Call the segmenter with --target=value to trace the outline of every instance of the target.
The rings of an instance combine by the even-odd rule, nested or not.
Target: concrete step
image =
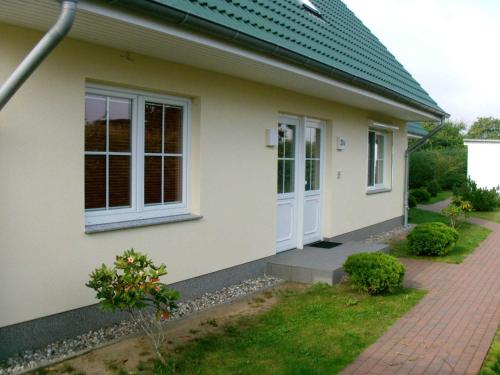
[[[266,274],[274,276],[289,281],[311,284],[321,282],[331,285],[340,282],[344,274],[342,266],[349,255],[366,252],[389,252],[389,246],[385,244],[356,242],[347,242],[332,249],[325,249],[309,247],[287,251],[276,255],[269,260],[266,266]]]

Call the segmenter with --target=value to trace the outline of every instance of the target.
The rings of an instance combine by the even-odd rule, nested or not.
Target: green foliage
[[[435,152],[418,151],[411,154],[410,161],[410,167],[409,184],[411,189],[423,187],[429,182],[436,179],[437,158]]]
[[[165,364],[167,363],[163,357],[162,350],[166,337],[163,333],[162,320],[167,320],[172,310],[177,307],[176,302],[179,298],[179,293],[160,282],[160,278],[168,273],[164,264],[157,266],[145,255],[131,249],[116,257],[113,267],[108,267],[104,264],[90,274],[90,280],[85,286],[94,289],[103,309],[108,309],[112,311],[120,310],[129,313],[131,318],[143,331],[150,340],[159,361]],[[152,317],[149,313],[141,313],[144,308],[150,308],[153,313]]]
[[[376,296],[358,293],[343,284],[331,286],[323,284],[316,284],[304,291],[276,289],[278,301],[272,308],[253,315],[245,314],[241,318],[231,320],[224,326],[208,334],[200,335],[194,340],[187,340],[172,353],[173,367],[147,362],[143,364],[141,374],[168,374],[173,373],[179,375],[195,374],[212,375],[231,374],[246,375],[294,375],[337,374],[360,355],[362,351],[374,342],[400,317],[410,310],[425,295],[425,291],[413,289],[403,289],[399,294]],[[175,367],[175,372],[169,370]]]
[[[384,293],[388,292],[391,293],[401,288],[402,283],[404,278],[405,270],[404,266],[394,257],[389,255],[377,252],[378,253],[360,253],[349,256],[343,266],[344,271],[350,275],[350,279],[355,287],[372,295]]]
[[[392,244],[390,254],[398,257],[409,258],[426,259],[431,261],[458,264],[464,261],[467,256],[478,247],[480,243],[486,239],[491,232],[490,230],[481,226],[472,224],[465,222],[460,225],[457,229],[459,236],[457,243],[453,246],[448,255],[440,257],[430,256],[417,256],[411,252],[408,246],[408,240],[406,239]],[[410,223],[418,224],[432,222],[441,222],[445,224],[449,224],[449,218],[441,214],[434,212],[418,209],[410,209],[409,214],[409,219]],[[475,215],[477,213],[471,213]]]
[[[411,208],[415,208],[417,205],[417,200],[413,194],[411,192],[408,197],[408,207]]]
[[[450,190],[457,185],[463,184],[466,180],[467,172],[467,149],[461,148],[455,148],[453,149],[425,150],[415,152],[411,154],[410,165],[410,179],[409,183],[411,188],[418,188],[428,186],[435,179],[442,189]]]
[[[466,137],[472,139],[500,139],[500,120],[492,117],[481,117],[476,120],[467,133]]]
[[[431,194],[428,192],[426,188],[421,188],[417,189],[411,190],[411,195],[413,195],[418,203],[424,203],[428,202],[431,198]]]
[[[423,146],[423,150],[431,150],[454,149],[464,149],[464,137],[462,133],[466,130],[466,125],[462,122],[446,122],[443,129],[430,139],[427,144]],[[435,123],[428,123],[424,122],[422,125],[426,130],[431,131],[438,125]]]
[[[450,219],[450,225],[455,229],[458,225],[459,219],[463,216],[464,220],[468,219],[468,215],[472,210],[472,204],[468,201],[464,201],[459,197],[453,197],[452,203],[447,207],[442,210],[442,213]]]
[[[470,202],[474,210],[481,211],[495,211],[500,205],[500,195],[499,190],[494,188],[490,189],[482,188],[478,188],[476,183],[469,178],[463,185],[454,189],[454,195],[459,197],[463,200]]]
[[[454,229],[441,222],[431,222],[417,225],[407,237],[409,250],[415,255],[443,256],[448,254],[453,246],[457,241],[459,236],[457,231]]]
[[[431,195],[432,197],[436,197],[439,192],[441,191],[441,187],[437,181],[438,180],[431,180],[427,185],[426,187],[428,191]]]
[[[170,289],[164,284],[160,283],[160,277],[167,274],[166,268],[164,264],[157,266],[145,255],[131,249],[126,251],[121,255],[116,257],[113,267],[108,267],[104,264],[90,274],[90,280],[86,285],[96,291],[96,297],[100,300],[102,308],[114,311],[119,310],[130,312],[135,309],[143,309],[147,307],[154,307],[155,311],[165,318],[169,316],[170,311],[176,307],[175,301],[179,298],[179,292]]]
[[[480,371],[478,375],[496,375],[500,374],[500,327],[496,334],[487,356]]]

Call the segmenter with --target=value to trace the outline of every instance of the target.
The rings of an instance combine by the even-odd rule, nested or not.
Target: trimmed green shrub
[[[394,257],[383,253],[378,252],[374,253],[360,253],[349,256],[343,266],[344,271],[350,276],[350,280],[355,287],[372,295],[383,293],[392,293],[401,287],[405,273],[405,267]]]
[[[436,197],[439,192],[441,191],[441,187],[437,181],[438,180],[433,180],[429,182],[426,188],[431,195],[432,197]]]
[[[499,190],[494,188],[490,189],[482,188],[478,188],[476,183],[469,178],[462,186],[454,188],[454,195],[461,197],[462,200],[467,201],[471,203],[473,209],[479,211],[493,211],[500,206],[500,197]]]
[[[410,193],[408,197],[408,207],[410,208],[414,208],[416,207],[418,202],[417,201],[414,195]]]
[[[411,192],[408,196],[408,207],[411,208],[415,208],[417,205],[417,200],[413,194]]]
[[[447,255],[458,239],[458,232],[454,229],[441,222],[431,222],[417,225],[407,237],[409,250],[416,255],[441,256]]]
[[[411,194],[414,196],[418,203],[424,203],[429,202],[430,198],[431,200],[431,195],[427,190],[426,188],[418,188],[420,189],[415,189],[411,191]]]

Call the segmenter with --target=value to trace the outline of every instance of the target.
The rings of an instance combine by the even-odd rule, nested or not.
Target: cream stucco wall
[[[276,191],[276,149],[265,147],[265,129],[276,126],[279,112],[297,114],[323,119],[327,122],[325,178],[324,235],[330,237],[403,215],[403,151],[406,146],[405,131],[395,132],[393,189],[390,193],[366,195],[368,118],[402,126],[402,122],[384,118],[356,109],[264,85],[137,55],[131,61],[123,57],[122,51],[67,39],[52,54],[27,82],[0,114],[0,327],[95,303],[93,292],[84,286],[91,270],[102,263],[111,263],[115,254],[129,247],[148,252],[155,260],[166,262],[169,270],[168,282],[179,281],[275,254]],[[193,99],[191,151],[191,179],[192,211],[204,216],[203,220],[94,234],[84,234],[84,94],[87,81],[189,97]],[[40,37],[38,32],[0,24],[0,82],[4,80]],[[348,142],[347,150],[340,152],[335,149],[336,136],[344,136]]]

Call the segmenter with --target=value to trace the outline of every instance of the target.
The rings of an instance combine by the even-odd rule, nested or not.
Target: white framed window
[[[368,188],[370,189],[385,188],[387,182],[385,177],[386,173],[387,157],[387,135],[386,133],[370,129],[368,133]]]
[[[86,87],[85,104],[85,225],[100,224],[184,214],[189,213],[188,178],[188,156],[190,117],[190,100],[137,91],[125,90],[90,85]]]

